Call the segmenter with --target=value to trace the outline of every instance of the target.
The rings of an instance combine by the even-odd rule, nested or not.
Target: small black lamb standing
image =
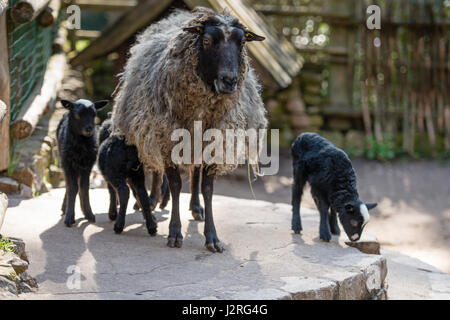
[[[302,133],[294,142],[291,147],[293,159],[293,167],[294,181],[292,191],[292,204],[293,208],[292,229],[296,234],[302,230],[300,215],[300,203],[305,183],[309,182],[313,198],[320,213],[320,239],[328,242],[331,238],[331,234],[339,235],[340,231],[337,220],[337,214],[347,235],[351,241],[357,241],[361,236],[364,227],[370,219],[368,211],[378,204],[364,204],[360,199],[357,191],[356,178],[351,162],[346,153],[316,133]]]
[[[89,221],[95,222],[95,217],[91,209],[89,199],[89,176],[97,156],[97,146],[94,121],[98,110],[104,107],[109,102],[104,100],[93,103],[89,100],[81,99],[73,103],[66,100],[61,100],[61,104],[69,111],[62,118],[57,128],[58,149],[60,154],[62,167],[64,172],[66,184],[66,191],[62,207],[63,214],[65,214],[65,224],[69,227],[75,223],[74,212],[75,201],[78,191],[80,194],[80,198],[81,208],[84,215]]]
[[[100,146],[98,161],[100,169],[107,183],[110,196],[110,204],[108,212],[109,217],[112,221],[116,220],[114,227],[114,231],[119,234],[123,231],[125,223],[125,216],[129,198],[130,187],[142,211],[146,224],[147,229],[150,235],[155,235],[157,231],[157,225],[156,220],[151,212],[150,203],[148,199],[145,183],[145,175],[143,166],[138,157],[138,153],[136,147],[132,145],[127,145],[123,136],[111,135]],[[119,213],[117,213],[117,196],[119,199]]]

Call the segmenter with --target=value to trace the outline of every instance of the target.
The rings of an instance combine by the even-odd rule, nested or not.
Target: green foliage
[[[388,160],[394,159],[396,155],[396,145],[395,140],[393,136],[388,133],[384,138],[383,143],[379,143],[372,137],[366,137],[365,153],[367,158],[371,159]]]
[[[0,251],[9,252],[14,252],[14,243],[7,238],[0,238]]]

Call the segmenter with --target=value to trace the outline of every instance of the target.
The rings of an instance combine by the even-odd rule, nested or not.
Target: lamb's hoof
[[[89,222],[95,223],[96,221],[95,215],[92,214],[85,217]]]
[[[115,221],[117,217],[117,212],[108,212],[108,216],[110,220],[111,221]]]
[[[322,234],[320,235],[320,239],[326,242],[329,242],[331,239],[331,233],[329,234]]]
[[[197,221],[204,221],[205,219],[204,214],[204,210],[201,206],[197,205],[195,205],[195,207],[194,205],[192,210],[191,208],[193,218]]]
[[[292,231],[296,234],[300,234],[301,233],[301,229],[299,230],[294,230]]]
[[[66,214],[66,218],[64,222],[67,227],[70,227],[75,224],[75,219],[73,218],[69,218]]]
[[[335,227],[337,228],[331,228],[331,232],[334,236],[335,235],[339,236],[341,232],[339,228],[340,227]]]
[[[137,211],[140,210],[140,206],[139,206],[138,202],[135,202],[134,206],[133,204],[133,210]]]
[[[167,207],[168,201],[164,201],[160,203],[159,207],[161,210],[165,209],[166,205]]]
[[[296,234],[300,234],[302,230],[302,227],[300,226],[292,226],[292,228],[291,228],[294,233]]]
[[[156,227],[154,228],[147,229],[150,236],[152,236],[152,237],[156,236],[157,232],[157,228]]]
[[[181,233],[181,228],[174,228],[173,230],[169,230],[169,234],[168,239],[167,246],[171,248],[181,248],[182,246],[183,241],[183,237]]]
[[[150,213],[147,217],[145,217],[146,226],[149,234],[152,236],[155,236],[157,232],[157,225],[155,217]]]
[[[215,233],[213,234],[209,234],[205,235],[206,239],[205,246],[208,250],[214,253],[218,252],[221,253],[223,252],[224,248],[222,244]]]
[[[120,234],[122,233],[124,228],[124,224],[122,223],[118,223],[117,220],[114,226],[114,231],[116,234]]]

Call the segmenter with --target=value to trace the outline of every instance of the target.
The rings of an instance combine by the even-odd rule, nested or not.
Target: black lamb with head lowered
[[[65,224],[69,227],[75,223],[74,215],[74,208],[76,196],[79,191],[82,212],[88,220],[95,222],[95,217],[91,209],[89,199],[89,178],[91,170],[96,160],[98,147],[96,142],[94,121],[98,110],[104,107],[109,102],[104,100],[93,103],[88,100],[81,99],[73,103],[66,100],[61,100],[62,105],[70,111],[64,115],[59,124],[57,130],[58,149],[60,154],[62,167],[64,172],[66,185],[66,191],[62,207],[63,214],[65,214]]]
[[[157,231],[157,225],[156,220],[152,213],[148,199],[145,183],[145,175],[143,166],[138,157],[138,153],[136,147],[131,145],[127,145],[123,136],[111,135],[100,146],[98,161],[100,169],[107,183],[110,196],[110,204],[108,213],[110,220],[116,220],[113,230],[117,233],[122,233],[125,223],[125,216],[129,198],[130,187],[142,211],[146,224],[147,229],[150,235],[155,235]],[[117,215],[117,196],[119,200],[119,212]]]
[[[368,211],[378,204],[364,204],[360,199],[357,191],[356,178],[351,162],[346,153],[316,133],[302,133],[294,142],[291,147],[293,161],[294,181],[292,191],[292,204],[293,208],[292,229],[295,233],[299,233],[302,229],[300,215],[300,203],[305,183],[309,182],[313,198],[320,213],[320,239],[328,242],[331,238],[331,234],[339,235],[340,231],[337,220],[337,215],[349,239],[356,242],[361,236],[364,227],[370,219]]]

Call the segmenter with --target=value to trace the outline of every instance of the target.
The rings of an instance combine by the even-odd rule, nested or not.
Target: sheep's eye
[[[206,38],[204,38],[203,41],[203,45],[206,46],[210,44],[210,40]]]

